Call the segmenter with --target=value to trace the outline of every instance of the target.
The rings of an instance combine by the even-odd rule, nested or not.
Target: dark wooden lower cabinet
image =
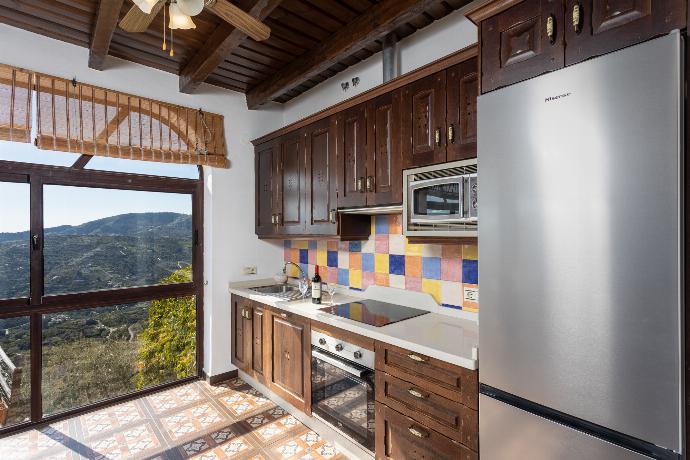
[[[465,446],[402,414],[378,402],[376,402],[376,459],[405,460],[478,460],[478,454]]]
[[[376,400],[402,413],[409,415],[438,432],[459,442],[474,451],[478,451],[478,411],[467,407],[458,402],[449,399],[382,372],[376,372]]]
[[[246,371],[249,369],[251,360],[252,338],[252,329],[251,318],[252,304],[251,300],[235,295],[234,294],[231,299],[232,332],[231,336],[231,362],[241,370]]]
[[[265,384],[265,378],[264,371],[266,359],[268,352],[264,342],[266,325],[266,319],[265,308],[260,304],[254,302],[252,320],[252,349],[251,370],[255,378]]]
[[[283,312],[271,312],[271,335],[272,339],[271,358],[270,389],[294,406],[308,414],[311,414],[311,357],[310,324],[309,320],[296,315]]]

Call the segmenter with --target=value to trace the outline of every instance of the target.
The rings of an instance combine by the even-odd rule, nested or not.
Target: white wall
[[[89,50],[0,24],[0,62],[54,75],[131,93],[185,106],[196,107],[225,115],[226,136],[231,167],[226,170],[205,168],[205,279],[209,282],[205,289],[204,321],[205,325],[204,350],[205,371],[211,376],[233,369],[230,359],[230,305],[227,287],[229,281],[245,279],[241,268],[248,265],[258,265],[258,277],[269,277],[279,270],[282,259],[282,245],[259,241],[254,234],[254,174],[253,149],[250,140],[264,133],[263,126],[279,126],[282,122],[281,110],[247,111],[244,95],[204,84],[194,96],[178,92],[178,76],[129,62],[109,57],[106,71],[98,71],[87,68]]]
[[[401,74],[407,73],[422,66],[477,42],[477,27],[463,16],[468,7],[456,11],[402,40],[397,44],[398,66]],[[284,104],[282,126],[289,124],[372,88],[383,83],[382,53],[378,53],[340,73]],[[350,82],[350,90],[342,91],[340,84],[346,81]],[[352,77],[360,77],[360,84],[353,88],[351,81]],[[267,133],[279,127],[275,126],[263,131]]]

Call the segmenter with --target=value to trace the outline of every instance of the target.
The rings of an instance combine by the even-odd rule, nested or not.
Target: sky
[[[125,213],[160,212],[172,212],[191,214],[191,196],[183,194],[161,193],[121,190],[114,190],[45,185],[44,190],[44,227],[48,228],[63,225],[77,225],[93,220]],[[29,184],[0,182],[0,233],[25,231],[29,229]],[[174,176],[191,178],[197,176],[196,166],[165,164],[94,157],[87,166],[90,169],[113,170],[146,174]],[[71,165],[80,155],[60,152],[44,152],[29,144],[20,144],[0,141],[0,160],[21,161],[62,166]]]

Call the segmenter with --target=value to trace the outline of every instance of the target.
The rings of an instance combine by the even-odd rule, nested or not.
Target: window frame
[[[30,296],[11,299],[0,299],[0,319],[27,315],[30,319],[30,342],[31,416],[30,421],[0,428],[0,435],[103,407],[189,381],[196,380],[203,376],[203,264],[203,207],[204,184],[202,167],[198,165],[199,179],[178,178],[84,169],[92,156],[83,155],[71,166],[53,166],[0,160],[0,181],[30,184],[30,226],[29,235],[39,235],[39,245],[30,248]],[[43,263],[44,238],[43,233],[43,185],[74,186],[92,188],[189,194],[192,200],[192,282],[184,283],[109,289],[64,294],[44,295]],[[196,375],[146,388],[44,417],[42,399],[42,314],[71,311],[184,296],[196,296]]]

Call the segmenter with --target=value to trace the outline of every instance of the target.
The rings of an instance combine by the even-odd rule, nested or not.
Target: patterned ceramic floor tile
[[[169,436],[173,439],[180,439],[199,432],[227,420],[209,403],[204,403],[199,405],[187,408],[181,411],[165,417],[161,419],[162,425]]]
[[[124,459],[173,460],[186,459],[223,460],[327,459],[340,460],[345,458],[333,446],[308,429],[286,411],[240,379],[232,379],[220,385],[212,386],[203,381],[193,382],[131,401],[31,430],[0,438],[0,460],[79,460]]]
[[[80,417],[81,426],[85,437],[88,438],[102,434],[117,429],[122,428],[135,422],[143,421],[145,418],[143,411],[135,401],[130,401],[121,404],[93,412],[88,413]]]
[[[199,388],[193,383],[188,384],[148,396],[147,400],[156,414],[160,414],[170,410],[203,400],[204,397]]]

